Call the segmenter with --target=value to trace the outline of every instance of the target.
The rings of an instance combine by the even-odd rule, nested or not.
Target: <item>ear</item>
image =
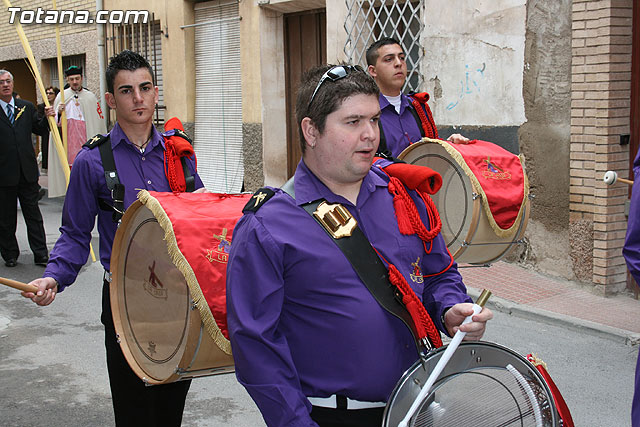
[[[305,142],[307,146],[311,147],[315,146],[317,137],[319,133],[312,121],[309,117],[305,117],[301,122],[301,127],[304,138],[305,138]]]
[[[369,65],[367,69],[368,73],[375,79],[377,75],[376,70],[374,65]]]
[[[115,98],[113,94],[109,92],[106,92],[105,95],[105,99],[107,103],[108,106],[112,109],[116,109],[116,105]]]
[[[159,91],[158,86],[155,86],[154,89],[155,90],[154,103],[157,105],[159,101]]]

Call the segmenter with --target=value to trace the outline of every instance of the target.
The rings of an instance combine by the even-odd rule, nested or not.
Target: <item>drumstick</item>
[[[619,178],[617,172],[613,171],[607,171],[603,177],[603,181],[608,185],[612,185],[618,181],[625,183],[629,185],[633,185],[634,181],[622,178]]]
[[[31,292],[35,293],[38,291],[38,287],[34,285],[28,284],[21,282],[1,277],[0,278],[0,284],[2,284],[19,290],[25,292]]]
[[[453,354],[466,334],[467,333],[458,330],[449,344],[428,378],[427,381],[416,398],[402,421],[398,425],[398,427],[407,427],[410,420],[415,412],[418,408],[445,367]],[[474,313],[466,318],[461,325],[472,322],[472,317],[480,312],[491,294],[488,290],[484,289],[476,302],[473,306]]]

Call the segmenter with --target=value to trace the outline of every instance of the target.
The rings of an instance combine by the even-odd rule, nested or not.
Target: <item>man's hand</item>
[[[34,285],[38,287],[38,291],[34,294],[33,292],[21,292],[22,296],[30,299],[37,304],[43,306],[49,305],[50,303],[54,301],[57,291],[57,284],[56,280],[50,277],[46,277],[44,278],[36,279],[29,283],[30,285]]]
[[[45,116],[49,116],[54,117],[55,115],[55,110],[53,106],[48,106],[50,107],[45,107]]]
[[[486,322],[493,318],[493,313],[487,307],[483,308],[481,312],[476,315],[474,315],[471,322],[461,326],[460,325],[466,317],[473,314],[473,303],[460,303],[451,307],[445,314],[445,326],[450,335],[452,336],[459,330],[467,333],[463,340],[479,340],[483,335],[486,328]]]
[[[467,138],[458,133],[450,135],[447,139],[447,140],[455,144],[468,144],[470,140]]]

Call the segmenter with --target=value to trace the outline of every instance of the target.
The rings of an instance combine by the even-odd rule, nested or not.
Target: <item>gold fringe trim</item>
[[[174,264],[186,279],[192,298],[199,310],[201,318],[206,330],[219,348],[228,355],[232,354],[230,341],[223,335],[212,314],[209,306],[203,294],[194,271],[180,250],[177,243],[172,223],[161,205],[156,198],[152,196],[145,190],[141,190],[138,194],[138,198],[153,214],[164,231],[165,234],[164,239],[167,243],[168,252]]]
[[[437,139],[433,139],[425,137],[420,142],[438,143],[446,150],[463,169],[471,182],[475,192],[481,195],[481,202],[489,223],[491,227],[498,237],[508,238],[516,234],[520,227],[520,223],[524,214],[524,210],[529,194],[529,184],[528,179],[524,165],[524,156],[518,156],[523,172],[524,179],[523,188],[523,199],[519,209],[517,217],[512,226],[507,229],[503,229],[497,224],[488,204],[487,197],[477,177],[470,169],[460,152],[453,148],[449,142]]]

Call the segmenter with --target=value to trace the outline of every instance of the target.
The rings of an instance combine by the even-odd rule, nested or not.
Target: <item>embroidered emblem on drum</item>
[[[167,299],[167,289],[164,289],[164,286],[156,274],[155,269],[156,261],[154,260],[152,265],[148,266],[150,274],[148,279],[144,280],[143,285],[146,292],[155,298]]]
[[[215,262],[214,261],[227,264],[228,260],[228,255],[230,250],[231,244],[231,240],[228,240],[227,237],[228,232],[227,228],[223,228],[221,235],[213,234],[214,240],[218,240],[219,242],[215,249],[211,249],[207,250],[207,255],[204,256],[211,262]]]
[[[415,262],[411,264],[414,268],[413,269],[413,273],[409,274],[413,282],[418,283],[423,283],[424,279],[421,270],[419,266],[420,257],[418,257],[416,261],[417,262]]]
[[[511,180],[511,174],[509,171],[505,171],[495,163],[491,162],[489,155],[484,161],[487,165],[487,169],[482,171],[483,176],[488,179],[507,180]]]

